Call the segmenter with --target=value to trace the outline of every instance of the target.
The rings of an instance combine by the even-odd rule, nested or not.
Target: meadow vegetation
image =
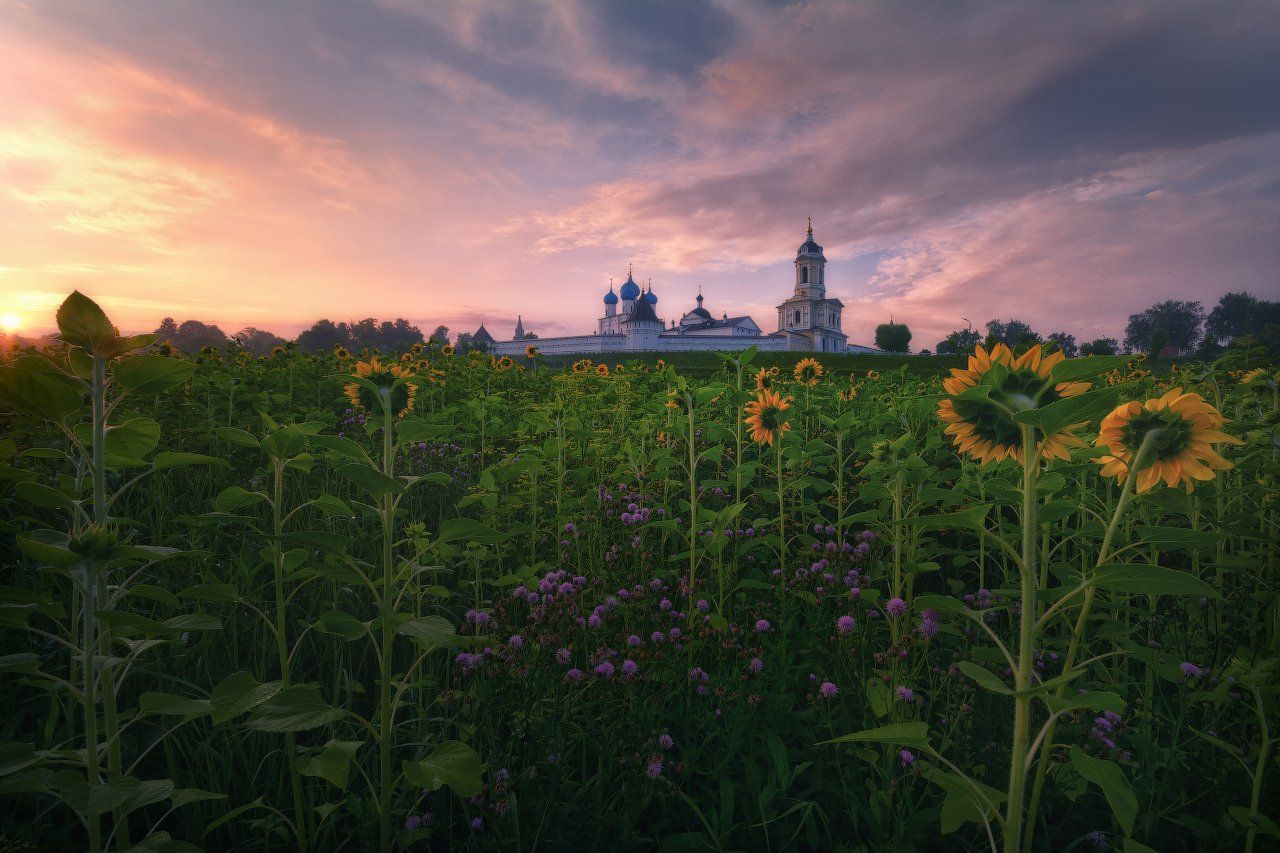
[[[1280,741],[1277,365],[1259,351],[1236,347],[1215,362],[1175,364],[1155,375],[1135,356],[1065,358],[1050,345],[979,347],[971,358],[795,357],[757,353],[601,363],[461,354],[436,339],[399,354],[211,348],[186,356],[153,335],[121,336],[94,302],[74,293],[58,311],[61,345],[0,355],[0,637],[0,830],[3,849],[120,851],[448,849],[878,850],[1277,850],[1275,758]]]

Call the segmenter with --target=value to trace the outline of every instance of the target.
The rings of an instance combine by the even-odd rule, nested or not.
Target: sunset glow
[[[1202,4],[1144,4],[1121,8],[991,5],[961,27],[946,13],[902,4],[765,4],[413,3],[385,0],[320,8],[305,3],[127,4],[0,2],[0,297],[21,309],[32,332],[52,329],[52,309],[75,287],[99,300],[128,331],[150,331],[165,316],[216,323],[229,333],[253,324],[288,336],[318,318],[405,317],[424,327],[488,328],[507,338],[518,314],[543,336],[593,329],[602,292],[633,263],[671,310],[687,310],[700,285],[712,305],[767,319],[790,281],[790,259],[810,214],[831,258],[830,286],[844,301],[849,341],[869,344],[875,325],[896,316],[926,346],[965,322],[1016,316],[1045,331],[1064,326],[1082,339],[1119,334],[1128,315],[1164,298],[1214,300],[1228,289],[1275,295],[1280,264],[1280,112],[1275,103],[1277,22],[1265,4],[1242,4],[1227,23]]]

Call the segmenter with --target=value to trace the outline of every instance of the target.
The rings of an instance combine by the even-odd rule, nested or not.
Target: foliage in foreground
[[[0,369],[4,677],[0,828],[8,844],[72,850],[506,848],[638,849],[1262,849],[1280,842],[1274,819],[1280,605],[1276,581],[1277,372],[1274,365],[1225,361],[1156,378],[1127,356],[1064,360],[1045,350],[980,349],[944,383],[906,371],[831,373],[841,359],[806,359],[784,370],[753,352],[722,358],[716,374],[695,379],[662,363],[547,365],[535,350],[519,361],[420,347],[393,362],[368,353],[309,356],[282,347],[266,357],[210,349],[191,359],[159,352],[152,336],[120,337],[95,304],[74,293],[58,314],[64,348],[6,355]]]

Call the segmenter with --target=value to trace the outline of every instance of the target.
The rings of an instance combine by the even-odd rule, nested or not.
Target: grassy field
[[[882,355],[842,355],[802,352],[762,352],[757,355],[752,364],[758,367],[777,367],[789,370],[800,360],[806,357],[815,357],[829,373],[837,374],[854,373],[864,376],[868,370],[884,373],[895,371],[905,365],[909,374],[922,376],[943,375],[951,368],[961,366],[965,359],[954,356]],[[660,360],[676,367],[683,375],[700,378],[714,374],[722,368],[724,361],[717,352],[665,353],[650,353],[598,355],[559,355],[546,357],[546,363],[553,367],[563,367],[585,357],[597,361],[605,360],[611,363],[654,365]]]

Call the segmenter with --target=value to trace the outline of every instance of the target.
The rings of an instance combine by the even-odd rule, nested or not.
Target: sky
[[[518,314],[540,336],[592,332],[611,279],[652,280],[660,317],[680,317],[701,288],[712,313],[751,314],[767,333],[777,327],[775,306],[793,290],[792,262],[809,216],[828,259],[827,291],[845,302],[844,328],[853,343],[871,344],[877,324],[893,319],[912,327],[914,348],[931,347],[951,330],[1017,317],[1042,332],[1121,337],[1128,315],[1166,298],[1214,302],[1227,290],[1280,299],[1280,2],[762,2],[758,0],[164,0],[0,1],[0,314],[16,314],[31,332],[51,327],[54,308],[74,288],[96,298],[125,331],[149,331],[165,316],[214,322],[230,333],[250,325],[290,336],[317,319],[408,318],[427,332],[439,325],[509,337]]]

